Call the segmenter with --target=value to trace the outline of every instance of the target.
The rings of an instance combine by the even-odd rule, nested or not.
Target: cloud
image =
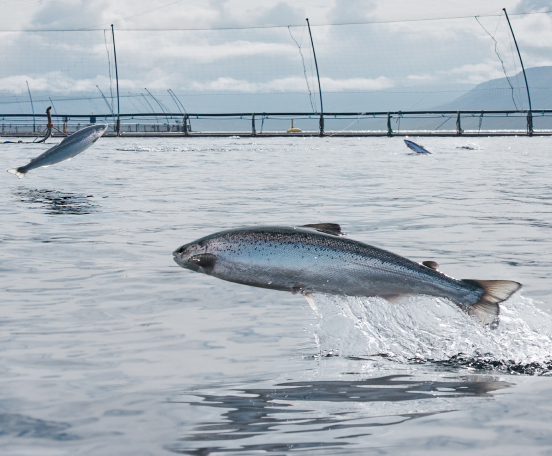
[[[41,7],[34,11],[29,11],[31,18],[29,26],[36,29],[75,29],[89,27],[89,26],[107,21],[113,6],[110,7],[110,2],[106,0],[82,1],[84,0],[60,0],[56,2],[45,2]]]
[[[450,79],[451,75],[455,77],[451,82],[462,83],[477,84],[488,81],[492,79],[504,78],[504,72],[499,61],[486,61],[486,62],[475,64],[468,64],[446,71],[440,72],[441,75]]]
[[[238,79],[222,77],[208,83],[194,82],[191,84],[193,89],[201,91],[228,92],[260,93],[285,92],[303,92],[307,91],[306,80],[301,77],[292,77],[277,79],[262,83],[257,83]],[[393,87],[393,81],[388,78],[382,77],[375,79],[354,78],[348,79],[335,79],[322,77],[321,80],[323,91],[332,92],[357,91],[375,91]]]
[[[394,85],[393,81],[389,78],[382,76],[375,79],[358,78],[342,79],[334,79],[322,77],[321,80],[321,85],[324,91],[332,92],[355,91],[377,91],[393,87]]]
[[[375,19],[375,12],[378,2],[375,0],[349,0],[344,2],[336,0],[338,1],[334,1],[334,5],[327,14],[326,17],[327,22],[332,23],[357,23]]]
[[[420,75],[409,75],[407,76],[407,80],[412,81],[416,83],[429,83],[437,80],[439,78],[435,75],[427,74],[422,74]]]
[[[92,91],[97,91],[96,85],[105,86],[109,86],[109,79],[103,76],[98,76],[92,79],[75,79],[63,74],[59,72],[49,72],[40,77],[36,77],[29,75],[20,75],[0,78],[0,86],[3,91],[11,91],[17,94],[27,93],[27,81],[32,92],[42,91],[47,92],[69,92]]]
[[[241,40],[236,41],[229,41],[221,44],[203,43],[186,43],[186,45],[177,45],[173,42],[166,45],[157,46],[151,51],[155,53],[154,60],[161,60],[175,58],[203,63],[211,63],[222,59],[226,60],[239,57],[272,56],[292,56],[298,58],[297,50],[295,46],[284,43],[256,42]],[[126,49],[133,53],[136,48],[132,42],[128,39],[121,47],[121,54]],[[165,38],[171,39],[170,35]]]
[[[547,11],[551,9],[550,0],[523,0],[514,8],[513,12],[518,13],[528,12],[543,11]]]

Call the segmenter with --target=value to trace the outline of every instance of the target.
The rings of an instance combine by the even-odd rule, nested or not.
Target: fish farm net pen
[[[241,114],[237,113],[193,113],[185,114],[164,112],[160,113],[122,113],[119,117],[120,123],[112,114],[88,115],[52,115],[54,124],[60,132],[54,131],[53,136],[64,136],[61,132],[71,134],[93,123],[108,124],[108,129],[104,136],[148,137],[215,136],[321,136],[319,114],[302,112]],[[440,111],[336,113],[325,113],[324,118],[326,127],[323,136],[449,136],[552,135],[552,110],[527,111]],[[31,114],[0,114],[0,136],[37,136],[36,132],[46,129],[47,114],[35,114],[34,124]],[[295,128],[290,130],[292,119],[295,123]]]
[[[505,13],[485,16],[408,21],[322,25],[312,22],[286,26],[197,30],[134,30],[111,28],[91,30],[3,30],[0,101],[2,135],[31,135],[34,112],[34,133],[42,131],[45,110],[51,105],[56,127],[69,132],[95,121],[110,124],[108,135],[266,135],[285,134],[334,135],[473,134],[547,134],[552,128],[550,113],[552,106],[552,15],[547,12],[509,15]]]

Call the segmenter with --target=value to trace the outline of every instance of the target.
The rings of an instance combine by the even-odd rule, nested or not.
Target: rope
[[[438,126],[435,130],[437,130],[452,118],[450,117],[448,117],[443,123]]]
[[[305,63],[303,54],[302,53],[300,44],[296,41],[292,34],[290,27],[291,26],[287,26],[288,30],[291,37],[297,46],[302,60],[303,69],[308,91],[309,91],[309,98],[313,114],[315,110],[313,103],[312,94],[308,80]],[[301,37],[301,44],[303,39],[304,31],[305,29],[303,27],[303,33]]]
[[[111,104],[111,111],[113,114],[113,87],[111,69],[110,57],[106,38],[106,31],[104,28],[104,40],[107,54],[110,84]]]
[[[507,75],[503,60],[502,59],[499,53],[498,48],[498,44],[496,40],[485,28],[481,23],[478,18],[478,16],[474,16],[476,20],[483,29],[491,38],[494,41],[495,45],[495,52],[497,56],[501,63],[504,74],[511,89],[512,100],[517,111],[518,110],[519,110],[514,98],[514,89]],[[498,29],[498,24],[497,27]]]
[[[364,116],[361,114],[351,123],[341,130],[329,135],[325,135],[325,136],[330,137],[334,136],[342,132],[347,129],[352,125],[355,123],[356,123]]]

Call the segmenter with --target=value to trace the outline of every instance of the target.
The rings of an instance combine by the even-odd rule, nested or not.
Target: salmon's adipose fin
[[[20,179],[24,177],[26,173],[20,171],[20,168],[15,168],[11,169],[6,170],[10,173],[17,175]]]
[[[484,292],[476,303],[466,308],[468,314],[476,316],[483,324],[488,325],[492,329],[497,329],[499,322],[499,317],[500,309],[498,304],[506,300],[522,287],[522,284],[514,281],[502,280],[474,280],[464,279],[463,282],[480,285],[484,290]]]

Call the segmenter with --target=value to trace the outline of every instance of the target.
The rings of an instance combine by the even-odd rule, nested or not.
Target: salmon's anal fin
[[[21,169],[19,168],[14,168],[12,169],[8,169],[7,172],[17,175],[20,179],[24,177],[26,173],[18,171]]]
[[[339,224],[331,223],[321,223],[319,224],[307,224],[302,226],[302,227],[306,227],[313,228],[324,233],[333,235],[338,236],[343,236],[344,234],[341,230],[341,228]]]
[[[491,329],[497,329],[499,322],[499,317],[500,309],[498,304],[506,300],[522,287],[522,284],[514,281],[502,280],[473,280],[465,279],[461,282],[472,284],[476,284],[483,288],[483,293],[476,303],[466,308],[470,315],[475,315],[484,325],[489,325]]]

